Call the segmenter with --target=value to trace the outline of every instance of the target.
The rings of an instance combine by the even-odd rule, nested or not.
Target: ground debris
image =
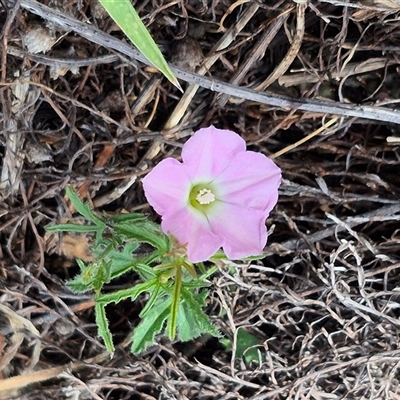
[[[189,71],[175,68],[185,93],[181,93],[145,63],[95,1],[81,0],[77,2],[20,0],[14,9],[0,5],[3,24],[0,105],[0,201],[0,390],[19,381],[5,396],[20,400],[69,399],[285,400],[290,399],[400,399],[399,365],[400,269],[400,161],[399,66],[400,6],[397,0],[363,1],[271,1],[267,2],[197,1],[137,1],[134,5],[168,60]],[[270,234],[265,259],[248,264],[223,265],[213,279],[209,313],[234,350],[240,327],[260,339],[258,362],[246,363],[215,338],[203,337],[189,343],[170,343],[161,337],[158,344],[136,358],[129,353],[129,339],[143,304],[135,303],[121,302],[110,310],[110,324],[118,347],[114,354],[107,354],[97,335],[91,294],[73,294],[64,283],[78,271],[73,256],[90,259],[89,238],[45,236],[45,226],[74,218],[63,193],[69,183],[100,211],[115,213],[123,210],[152,212],[145,202],[140,178],[161,159],[179,154],[182,143],[193,131],[211,124],[240,133],[251,149],[271,156],[284,172],[278,205],[268,219]]]

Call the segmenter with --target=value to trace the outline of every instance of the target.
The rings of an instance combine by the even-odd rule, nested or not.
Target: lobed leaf
[[[186,338],[191,335],[195,335],[190,338],[196,337],[204,333],[208,333],[213,336],[219,337],[221,335],[214,326],[208,316],[202,310],[208,293],[205,291],[196,295],[190,291],[183,287],[181,289],[181,293],[183,300],[182,304],[185,304],[185,308],[181,308],[181,314],[179,317],[179,333],[178,335],[180,340],[191,340]],[[191,325],[188,328],[187,324]]]
[[[139,242],[128,242],[130,243],[121,244],[122,251],[118,251],[118,249],[112,249],[107,256],[110,260],[110,278],[113,279],[118,277],[134,268],[137,261],[134,257],[133,253],[139,248]]]
[[[160,333],[168,317],[169,313],[169,309],[171,305],[171,297],[166,299],[162,299],[152,308],[151,312],[147,313],[141,322],[134,331],[132,338],[132,344],[131,349],[132,353],[136,354],[140,352],[145,350],[149,344],[153,344],[155,341],[155,336]]]

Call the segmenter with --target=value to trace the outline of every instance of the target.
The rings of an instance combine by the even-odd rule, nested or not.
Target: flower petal
[[[161,226],[163,231],[170,234],[176,238],[180,244],[187,245],[187,251],[188,257],[191,262],[195,263],[207,260],[216,253],[223,243],[223,239],[214,234],[210,228],[206,215],[186,207],[176,210],[172,213],[162,217],[162,222]]]
[[[250,256],[262,254],[267,241],[267,230],[265,224],[265,216],[263,211],[248,208],[238,205],[230,204],[226,204],[219,208],[219,213],[209,218],[212,231],[219,237],[224,239],[223,249],[227,257],[231,259],[238,259],[245,258]]]
[[[142,181],[144,187],[145,195],[148,201],[158,214],[163,215],[171,212],[178,207],[186,206],[191,184],[190,180],[182,164],[178,161],[172,158],[167,158],[160,162]]]
[[[171,158],[161,162],[143,181],[146,196],[149,202],[162,217],[162,228],[164,232],[173,235],[181,245],[186,245],[189,260],[193,262],[204,261],[212,257],[221,246],[228,257],[234,259],[244,258],[262,253],[267,240],[265,220],[277,201],[278,189],[281,179],[281,170],[264,155],[246,150],[245,141],[237,134],[228,130],[221,130],[212,126],[198,131],[184,144],[182,152],[183,164]],[[191,202],[192,191],[198,186],[211,191],[215,197],[215,201],[195,207]]]
[[[213,182],[221,192],[221,201],[231,204],[241,205],[250,209],[254,209],[264,211],[265,218],[275,205],[278,198],[278,190],[281,180],[281,171],[272,160],[268,159],[264,154],[248,151],[247,152],[238,154],[227,167]]]
[[[213,179],[221,173],[236,154],[244,153],[246,149],[246,142],[238,135],[231,131],[218,129],[211,125],[210,127],[201,129],[194,134],[185,144],[182,151],[182,158],[186,169],[193,183],[201,182],[206,182]]]

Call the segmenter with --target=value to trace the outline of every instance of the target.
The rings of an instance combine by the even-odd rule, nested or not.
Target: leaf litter
[[[94,1],[36,3],[32,0],[2,3],[0,13],[3,24],[1,47],[1,165],[2,171],[0,217],[0,366],[0,397],[32,400],[49,398],[72,399],[395,399],[399,398],[399,277],[400,260],[399,151],[398,74],[399,62],[400,6],[397,1],[342,2],[337,0],[249,2],[238,1],[136,2],[135,7],[168,60],[176,60],[175,44],[184,40],[176,72],[184,90],[183,95],[123,43],[125,39]],[[270,234],[265,259],[249,263],[222,264],[213,278],[208,310],[220,332],[233,344],[231,352],[215,338],[203,337],[188,343],[171,343],[160,337],[159,344],[135,358],[129,352],[129,339],[145,301],[139,298],[134,304],[123,301],[106,311],[118,347],[111,356],[96,336],[92,296],[71,294],[64,283],[78,271],[72,255],[84,253],[84,249],[62,253],[66,243],[90,243],[90,239],[45,237],[45,226],[75,217],[63,194],[68,183],[100,211],[150,212],[139,181],[155,164],[167,157],[178,157],[182,145],[195,130],[211,124],[240,133],[251,149],[272,156],[284,173],[278,204],[269,217]],[[234,356],[238,330],[244,330],[258,339],[260,359],[253,364]],[[56,42],[36,55],[23,45],[29,26],[47,33]],[[138,278],[129,274],[112,289],[124,289]],[[196,61],[190,71],[181,70],[185,59]],[[205,55],[198,67],[199,49]]]

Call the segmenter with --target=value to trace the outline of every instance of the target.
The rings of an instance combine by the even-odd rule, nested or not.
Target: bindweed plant
[[[52,226],[47,229],[52,232],[76,232],[95,235],[92,251],[95,259],[88,263],[77,260],[81,273],[67,284],[76,293],[94,291],[96,320],[98,331],[109,351],[113,351],[114,347],[106,316],[106,306],[127,299],[135,301],[138,296],[144,293],[148,293],[148,300],[140,315],[142,321],[133,333],[131,350],[134,354],[143,351],[148,345],[153,343],[156,335],[166,326],[167,335],[172,341],[177,333],[180,340],[187,341],[204,333],[218,335],[217,331],[203,311],[208,292],[204,289],[209,285],[207,278],[216,271],[216,267],[206,270],[202,264],[198,264],[198,273],[193,264],[185,259],[183,249],[160,230],[160,226],[150,221],[143,214],[135,213],[125,214],[109,217],[96,215],[87,204],[83,203],[71,187],[67,187],[66,193],[74,207],[90,224],[84,225],[69,223]],[[131,271],[136,272],[142,281],[130,288],[109,292],[104,287],[113,280]]]
[[[77,260],[81,273],[67,284],[75,292],[93,291],[98,332],[110,352],[114,347],[106,315],[106,306],[127,299],[135,301],[139,295],[147,293],[147,302],[140,314],[141,322],[133,332],[131,349],[133,353],[139,353],[155,342],[156,335],[164,331],[171,341],[176,337],[182,341],[187,341],[206,333],[215,336],[220,335],[204,311],[208,294],[209,278],[218,268],[212,263],[219,259],[241,259],[261,255],[267,240],[266,218],[276,203],[281,176],[280,169],[264,155],[246,150],[246,144],[240,136],[231,131],[211,127],[198,130],[184,145],[182,153],[182,163],[170,157],[162,161],[143,179],[145,194],[149,202],[162,218],[161,226],[151,221],[144,214],[134,213],[111,216],[95,214],[78,196],[71,188],[67,188],[67,195],[78,212],[88,221],[88,225],[62,224],[49,227],[52,232],[70,231],[94,235],[93,250],[94,260],[85,264],[82,260]],[[133,270],[140,278],[140,282],[129,288],[112,292],[107,289],[107,284]]]

